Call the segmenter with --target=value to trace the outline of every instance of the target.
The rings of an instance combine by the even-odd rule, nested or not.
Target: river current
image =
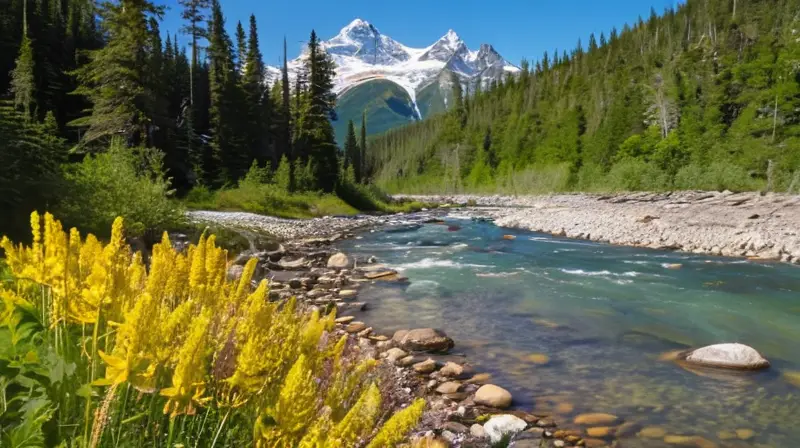
[[[576,413],[609,412],[641,427],[661,427],[667,434],[700,436],[723,447],[800,447],[800,382],[800,345],[800,268],[781,264],[620,247],[499,228],[490,223],[448,217],[444,224],[431,223],[397,232],[378,229],[339,244],[342,249],[359,257],[374,256],[409,279],[408,285],[378,283],[362,288],[358,298],[367,302],[372,310],[364,317],[371,326],[388,334],[400,328],[427,327],[441,328],[456,341],[455,353],[464,354],[477,371],[492,373],[492,382],[511,390],[517,408],[552,413],[567,427]],[[660,357],[666,352],[722,342],[742,342],[759,350],[773,365],[766,371],[742,374],[704,370],[690,371]],[[634,433],[619,441],[626,447],[668,447],[663,441],[640,438]]]

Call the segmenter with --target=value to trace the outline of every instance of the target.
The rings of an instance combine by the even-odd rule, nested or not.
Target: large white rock
[[[497,443],[501,441],[505,435],[510,434],[514,435],[522,431],[527,427],[527,423],[520,418],[509,414],[492,416],[489,421],[484,424],[484,429],[492,444]]]
[[[353,263],[347,255],[340,252],[333,255],[328,259],[327,264],[328,269],[347,269],[353,267]]]
[[[687,355],[685,360],[689,363],[703,366],[745,370],[753,370],[766,368],[770,366],[769,361],[762,356],[758,351],[753,348],[743,344],[735,343],[725,343],[707,346],[693,351]]]

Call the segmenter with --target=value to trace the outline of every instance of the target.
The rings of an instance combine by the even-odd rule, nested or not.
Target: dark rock
[[[443,331],[430,328],[421,328],[423,329],[404,330],[400,330],[394,334],[393,340],[403,349],[412,351],[435,352],[445,352],[453,348],[454,344],[453,340],[446,335]]]

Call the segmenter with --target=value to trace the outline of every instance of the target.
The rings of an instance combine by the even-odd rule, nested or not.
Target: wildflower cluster
[[[74,375],[97,392],[84,393],[84,410],[69,413],[65,397],[50,397],[53,403],[65,403],[55,416],[62,427],[75,427],[74,432],[59,431],[60,439],[76,439],[87,445],[119,444],[122,433],[137,434],[141,443],[191,443],[213,437],[214,442],[236,447],[243,443],[266,447],[349,447],[369,443],[370,447],[389,447],[401,441],[422,415],[424,400],[416,402],[382,424],[381,395],[374,381],[375,360],[357,361],[357,357],[347,355],[347,339],[331,340],[335,316],[301,311],[294,299],[281,303],[269,302],[267,281],[252,282],[257,260],[250,260],[237,280],[227,278],[228,253],[216,246],[214,236],[204,236],[182,253],[173,248],[167,234],[153,247],[148,266],[140,253],[133,253],[125,242],[122,218],[114,221],[111,238],[105,245],[92,235],[83,238],[75,228],[67,234],[50,214],[30,216],[33,237],[31,246],[15,245],[5,237],[0,243],[14,281],[0,288],[0,328],[14,326],[23,310],[35,310],[41,324],[40,350],[51,351],[76,367]],[[175,421],[180,421],[180,431],[175,431]]]

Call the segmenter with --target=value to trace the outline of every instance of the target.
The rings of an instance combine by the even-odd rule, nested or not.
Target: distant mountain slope
[[[455,73],[465,87],[472,89],[479,82],[486,86],[493,81],[500,80],[507,73],[518,73],[519,68],[508,62],[488,44],[484,44],[476,51],[471,51],[454,31],[450,30],[436,42],[426,48],[414,48],[406,46],[383,34],[373,25],[361,19],[355,19],[332,38],[322,42],[322,46],[333,58],[337,66],[335,84],[335,91],[341,95],[337,109],[339,119],[335,126],[338,136],[341,141],[348,119],[359,122],[362,111],[368,111],[368,133],[375,134],[443,110],[444,101],[440,98],[430,98],[435,91],[442,90],[436,86],[444,79],[449,83],[450,73]],[[289,62],[290,72],[296,72],[302,65],[305,53]],[[267,67],[268,76],[276,80],[280,71],[274,67]],[[424,93],[425,103],[421,108],[417,98],[420,93]]]

